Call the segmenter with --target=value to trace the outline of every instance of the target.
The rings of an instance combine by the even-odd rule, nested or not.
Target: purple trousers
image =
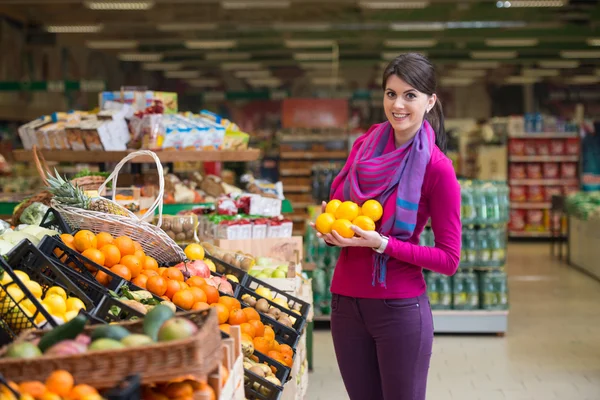
[[[415,298],[397,299],[372,299],[354,298],[333,294],[332,301],[331,330],[338,364],[350,400],[425,400],[428,371],[432,352],[433,336],[433,321],[427,293]]]

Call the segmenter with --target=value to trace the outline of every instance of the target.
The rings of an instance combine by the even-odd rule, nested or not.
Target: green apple
[[[269,276],[271,276],[273,274],[274,270],[273,268],[266,268],[261,271],[261,272]]]
[[[277,267],[277,269],[287,271],[288,269],[288,265],[281,265]]]
[[[260,279],[266,279],[271,277],[272,276],[265,274],[267,273],[262,272],[260,273],[259,274],[255,276],[255,278]]]
[[[280,269],[278,269],[274,271],[272,275],[273,278],[286,278],[287,274],[287,272]]]
[[[262,272],[258,269],[253,269],[248,272],[251,276],[255,277]]]

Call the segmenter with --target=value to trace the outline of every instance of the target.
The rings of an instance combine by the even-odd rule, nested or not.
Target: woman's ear
[[[427,113],[429,113],[433,108],[434,107],[437,100],[437,96],[435,93],[430,96],[429,96],[428,100],[427,109]]]

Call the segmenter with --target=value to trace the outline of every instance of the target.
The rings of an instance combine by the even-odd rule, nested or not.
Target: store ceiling
[[[600,76],[596,68],[600,62],[600,8],[598,0],[439,1],[399,0],[394,1],[320,0],[244,0],[217,1],[213,0],[98,1],[65,0],[0,0],[0,12],[27,25],[33,41],[55,34],[56,42],[68,46],[87,46],[100,51],[112,53],[123,61],[144,63],[144,69],[171,70],[166,76],[175,79],[199,79],[192,72],[179,73],[172,70],[235,71],[240,79],[255,80],[258,86],[278,86],[288,73],[297,77],[295,70],[321,70],[327,76],[338,59],[341,70],[352,69],[356,75],[378,68],[399,52],[410,50],[424,52],[447,73],[463,80],[526,75],[531,79],[556,79],[555,72],[536,72],[542,67],[560,68],[559,76]],[[478,67],[485,69],[484,73],[470,73],[464,69]]]

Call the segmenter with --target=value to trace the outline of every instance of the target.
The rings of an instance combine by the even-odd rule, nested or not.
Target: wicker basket
[[[63,205],[53,201],[53,206],[73,230],[87,229],[95,233],[102,232],[108,232],[114,236],[128,236],[141,244],[146,254],[151,256],[162,264],[167,264],[179,262],[185,259],[185,252],[161,229],[164,187],[164,179],[162,166],[158,157],[154,152],[144,150],[133,152],[127,156],[117,165],[112,173],[99,188],[97,192],[102,193],[109,182],[113,181],[113,187],[117,187],[117,177],[124,164],[130,160],[139,156],[151,156],[156,163],[159,179],[159,192],[155,201],[145,214],[140,219],[129,211],[127,216],[115,215]],[[154,217],[154,212],[158,208],[158,220],[156,226],[149,223]],[[113,203],[120,207],[115,201],[116,191],[113,191]]]
[[[0,359],[0,373],[8,379],[17,383],[35,378],[44,381],[54,370],[63,369],[69,371],[77,383],[88,384],[100,389],[113,387],[123,380],[125,376],[139,374],[143,384],[168,381],[186,375],[192,375],[202,380],[218,367],[223,355],[216,311],[211,309],[178,314],[178,316],[189,318],[199,329],[195,335],[186,339],[158,343],[147,346],[127,348],[119,350],[98,351],[68,356],[43,356],[32,359]],[[143,321],[120,323],[132,333],[143,333]],[[41,336],[45,332],[37,331],[30,331],[21,335],[16,341],[31,341]],[[87,326],[85,332],[89,335],[95,326]],[[6,347],[0,350],[0,357],[5,353]]]

